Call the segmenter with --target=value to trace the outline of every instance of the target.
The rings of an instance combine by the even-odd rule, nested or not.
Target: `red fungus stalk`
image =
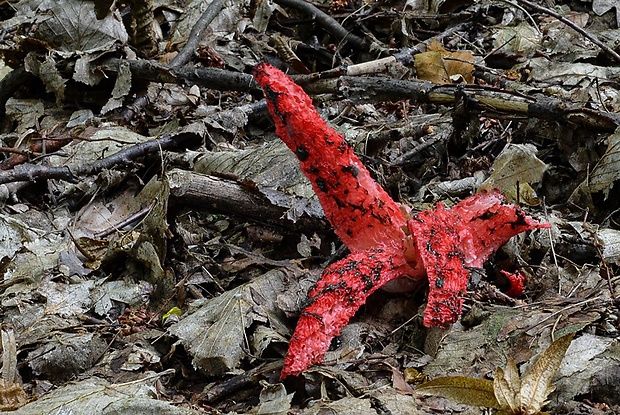
[[[387,241],[396,248],[400,247],[405,236],[406,219],[400,208],[378,184],[373,180],[368,171],[341,135],[330,128],[315,110],[308,95],[286,75],[268,64],[261,64],[255,68],[254,76],[265,92],[269,111],[276,125],[276,135],[296,154],[305,175],[309,178],[323,208],[325,215],[344,244],[352,251],[365,250]]]
[[[473,195],[447,210],[440,203],[435,210],[421,212],[412,217],[406,216],[403,209],[377,184],[343,137],[328,126],[320,117],[307,94],[286,75],[268,64],[259,64],[254,71],[254,76],[265,92],[268,108],[276,126],[276,133],[296,155],[303,171],[309,179],[335,232],[352,252],[348,257],[329,266],[309,294],[309,305],[303,310],[290,343],[281,378],[299,374],[313,364],[320,363],[330,343],[372,293],[390,281],[404,277],[416,280],[429,279],[429,294],[423,322],[425,326],[446,326],[456,321],[461,313],[463,300],[461,295],[465,292],[469,276],[468,267],[480,267],[492,253],[514,235],[531,229],[550,227],[532,219],[516,206],[502,204],[501,195],[497,192]]]

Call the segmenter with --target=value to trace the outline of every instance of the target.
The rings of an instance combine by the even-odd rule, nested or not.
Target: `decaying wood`
[[[259,380],[267,374],[281,369],[283,362],[281,361],[272,361],[264,364],[233,377],[206,390],[201,395],[201,399],[204,399],[208,403],[216,403],[227,396],[244,389],[258,385]]]
[[[415,81],[397,80],[384,77],[350,77],[346,76],[337,79],[325,80],[304,87],[310,93],[331,93],[338,92],[342,96],[358,102],[374,102],[410,99],[416,102],[446,105],[454,105],[457,101],[457,92],[462,91],[465,95],[471,110],[480,112],[489,117],[511,115],[517,117],[542,119],[585,126],[605,131],[614,131],[620,123],[620,115],[607,113],[586,108],[544,95],[527,96],[517,92],[473,85],[440,85],[425,81]]]
[[[292,229],[303,229],[307,230],[328,228],[327,222],[319,219],[303,216],[295,223],[286,219],[286,209],[274,205],[252,188],[230,180],[178,169],[175,169],[168,173],[172,201],[185,205],[191,205],[202,209],[219,211],[254,219],[259,222],[286,226]]]
[[[484,113],[486,117],[509,116],[542,119],[594,128],[601,131],[614,131],[620,124],[620,115],[598,111],[542,94],[532,96],[513,91],[473,85],[441,85],[425,81],[409,80],[399,80],[386,77],[365,77],[341,76],[333,79],[321,79],[315,82],[304,83],[303,88],[310,94],[336,94],[357,102],[373,102],[411,100],[418,103],[429,103],[449,106],[456,104],[458,91],[463,91],[472,110]],[[250,75],[237,73],[215,68],[196,68],[186,67],[175,69],[149,61],[128,61],[131,70],[135,75],[154,82],[188,83],[221,90],[248,91],[257,91],[258,87]],[[120,60],[112,59],[103,67],[114,72]]]

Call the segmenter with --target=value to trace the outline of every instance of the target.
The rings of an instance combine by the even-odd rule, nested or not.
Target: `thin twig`
[[[542,33],[533,17],[531,15],[527,10],[518,4],[511,2],[513,1],[507,0],[499,0],[514,7],[519,9],[520,10],[528,17],[531,22],[533,27],[535,28],[539,35],[542,34]]]
[[[294,8],[312,16],[323,28],[340,40],[344,40],[354,47],[359,49],[366,50],[370,49],[370,42],[351,33],[346,29],[336,20],[313,5],[303,0],[275,0],[276,3]]]
[[[569,20],[565,18],[556,12],[552,10],[536,4],[526,0],[516,0],[516,1],[542,13],[547,14],[557,19],[561,22],[565,24],[584,36],[595,44],[601,49],[609,56],[616,61],[620,63],[620,55],[601,41],[576,24]]]
[[[221,11],[226,0],[213,0],[209,5],[202,15],[197,21],[193,27],[186,43],[182,49],[174,59],[170,63],[170,68],[178,68],[186,64],[191,58],[204,34],[204,31],[213,20]]]
[[[121,165],[127,165],[137,158],[164,150],[177,147],[192,140],[198,139],[198,135],[191,133],[179,133],[181,134],[171,135],[137,144],[92,163],[70,167],[64,166],[56,167],[52,167],[40,165],[26,164],[19,165],[10,170],[0,172],[0,183],[24,182],[40,180],[56,179],[63,180],[74,183],[78,182],[80,177],[96,174],[105,169],[109,169]]]
[[[29,158],[41,156],[41,153],[33,151],[26,149],[22,149],[10,147],[0,147],[0,153],[8,153],[15,154]]]
[[[116,232],[121,230],[125,227],[133,223],[143,219],[154,207],[157,203],[157,199],[154,199],[149,205],[143,208],[139,211],[122,220],[120,223],[114,224],[109,228],[95,234],[94,237],[99,239],[104,238]]]

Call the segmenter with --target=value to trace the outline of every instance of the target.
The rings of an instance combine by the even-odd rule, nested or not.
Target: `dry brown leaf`
[[[551,382],[563,359],[573,337],[572,333],[556,340],[544,351],[521,381],[514,359],[509,359],[505,369],[497,368],[494,381],[459,376],[438,378],[423,384],[416,389],[417,392],[448,398],[463,404],[474,406],[482,406],[499,409],[498,414],[527,415],[538,415],[545,404],[548,395],[555,389]]]
[[[521,388],[521,382],[516,364],[513,359],[508,359],[507,365],[505,370],[498,367],[495,373],[494,381],[493,383],[495,395],[499,403],[501,408],[510,408],[511,412],[515,412],[520,405],[519,398],[519,392]]]
[[[392,387],[399,392],[403,394],[411,395],[415,392],[413,388],[405,379],[405,375],[396,368],[386,363],[385,363],[392,371]]]
[[[523,413],[528,414],[538,414],[546,402],[547,397],[555,388],[551,383],[552,379],[559,367],[572,340],[574,334],[571,333],[556,340],[542,353],[534,365],[522,379],[520,393],[520,397]]]
[[[445,84],[462,81],[468,83],[473,83],[473,74],[474,66],[469,62],[473,62],[473,55],[468,51],[450,52],[446,51],[438,41],[434,40],[428,47],[427,52],[416,55],[414,64],[418,78],[424,80],[439,84]]]
[[[415,67],[418,79],[425,80],[438,84],[446,84],[450,83],[450,79],[444,64],[444,61],[440,52],[425,52],[415,56]]]

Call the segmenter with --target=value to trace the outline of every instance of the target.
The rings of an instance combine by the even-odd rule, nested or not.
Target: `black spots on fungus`
[[[440,289],[444,286],[445,281],[443,277],[438,276],[435,282],[435,286]]]
[[[318,188],[323,192],[327,192],[327,186],[325,182],[322,178],[317,178],[315,182]]]
[[[296,148],[295,153],[298,159],[303,162],[304,161],[308,159],[309,155],[308,151],[307,150],[304,146],[301,145]]]
[[[354,178],[357,178],[359,174],[359,171],[356,166],[351,164],[351,165],[344,166],[342,167],[342,171],[346,173],[350,173]]]

